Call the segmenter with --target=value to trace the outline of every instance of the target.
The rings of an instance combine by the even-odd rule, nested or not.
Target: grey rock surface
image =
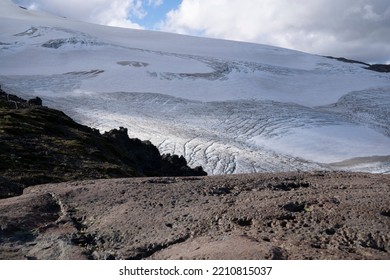
[[[356,173],[315,172],[311,173],[284,173],[197,177],[138,178],[88,181],[35,186],[25,189],[22,196],[0,200],[0,259],[306,259],[390,259],[390,176]]]

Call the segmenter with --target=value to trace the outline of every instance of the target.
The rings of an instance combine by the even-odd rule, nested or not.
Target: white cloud
[[[164,2],[164,0],[148,0],[148,5],[151,6],[157,7],[162,5]]]
[[[179,33],[254,42],[281,46],[319,54],[341,56],[373,62],[384,62],[390,60],[390,6],[388,0],[297,0],[293,1],[288,0],[183,0],[179,8],[168,13],[166,20],[160,26],[161,30]]]
[[[106,25],[133,28],[143,28],[138,24],[134,23],[131,19],[131,16],[141,20],[146,14],[143,8],[143,4],[141,0],[73,0],[12,0],[16,3],[30,8],[42,10],[58,15],[94,23]]]

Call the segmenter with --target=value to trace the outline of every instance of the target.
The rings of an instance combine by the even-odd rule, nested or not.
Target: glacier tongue
[[[65,111],[82,123],[104,130],[120,126],[129,127],[130,136],[151,140],[164,153],[183,154],[191,165],[202,165],[209,174],[222,174],[271,171],[338,169],[389,173],[390,137],[390,74],[367,71],[359,64],[346,63],[322,57],[269,46],[192,37],[163,33],[107,27],[78,22],[21,9],[5,0],[1,0],[0,25],[0,84],[12,92],[27,97],[39,95],[49,105]]]

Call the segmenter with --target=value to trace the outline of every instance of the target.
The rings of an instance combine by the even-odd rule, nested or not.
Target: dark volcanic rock
[[[342,57],[336,57],[328,56],[324,56],[327,58],[333,59],[343,62],[348,63],[361,64],[369,66],[370,64],[365,63],[360,61],[353,60]]]
[[[1,176],[0,177],[0,199],[14,196],[21,195],[23,191],[23,187]]]
[[[29,106],[33,106],[33,105],[37,106],[41,106],[43,105],[42,100],[41,98],[37,97],[30,99],[28,101]]]
[[[364,67],[365,69],[373,71],[385,73],[389,73],[390,71],[390,65],[382,64],[374,64],[370,65],[370,64],[359,61],[347,59],[342,57],[338,57],[338,58],[330,56],[324,56],[327,58],[333,59],[347,63],[361,64],[366,66],[368,67]]]
[[[6,93],[0,89],[0,198],[21,194],[23,187],[40,184],[76,180],[129,177],[140,176],[191,176],[208,175],[199,167],[193,169],[188,167],[185,159],[169,155],[161,156],[157,148],[148,141],[142,141],[138,139],[129,139],[126,128],[115,129],[102,135],[97,130],[78,124],[62,112],[42,106],[42,100],[38,97],[28,101]]]
[[[380,72],[389,73],[390,71],[390,65],[380,64],[373,64],[375,65],[370,65],[370,66],[366,68],[373,71]]]
[[[128,136],[128,129],[121,127],[118,129],[114,129],[102,135],[116,147],[121,150],[126,152],[128,156],[128,163],[132,164],[142,171],[146,176],[205,176],[208,174],[203,171],[202,167],[196,167],[193,169],[187,166],[187,162],[183,156],[167,154],[160,155],[159,150],[149,141],[142,141],[138,139],[130,139]]]

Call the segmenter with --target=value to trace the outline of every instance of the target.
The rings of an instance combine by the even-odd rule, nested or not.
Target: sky
[[[11,0],[16,3],[32,9],[40,9],[58,15],[99,24],[123,27],[163,31],[183,34],[266,44],[308,52],[321,55],[328,55],[359,60],[370,63],[385,63],[390,64],[390,0],[384,0],[82,0]]]

